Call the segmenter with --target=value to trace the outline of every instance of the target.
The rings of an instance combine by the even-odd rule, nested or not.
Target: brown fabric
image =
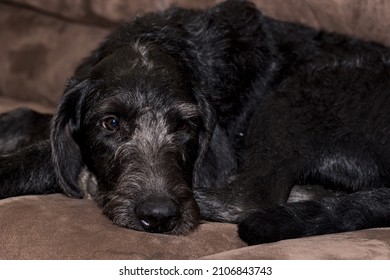
[[[288,21],[301,23],[319,29],[341,33],[368,40],[375,41],[390,45],[390,22],[389,18],[390,10],[390,2],[382,0],[325,0],[274,0],[270,1],[264,0],[257,0],[256,3],[266,14],[279,19]]]
[[[85,199],[81,200],[68,198],[60,194],[55,195],[18,197],[0,200],[0,236],[1,244],[0,259],[7,259],[192,259],[242,247],[246,245],[238,238],[235,225],[209,222],[201,225],[198,229],[187,236],[173,236],[140,232],[123,228],[113,225],[109,219],[102,214],[93,201]]]
[[[82,26],[42,15],[35,12],[6,5],[0,3],[0,74],[0,95],[26,101],[34,101],[51,105],[56,104],[63,91],[66,80],[72,73],[78,62],[89,53],[106,34],[106,30],[88,26]]]
[[[18,101],[14,99],[6,97],[1,97],[0,95],[0,113],[1,113],[13,110],[18,108],[25,107],[30,108],[43,113],[53,113],[56,107],[52,106],[48,106],[40,103],[27,101]]]
[[[335,234],[288,240],[284,240],[279,242],[248,247],[208,256],[202,259],[269,259],[282,260],[286,259],[299,260],[310,260],[319,259],[326,260],[349,259],[390,259],[390,228],[372,229]]]
[[[390,229],[375,229],[291,240],[249,247],[238,239],[235,225],[209,222],[201,225],[198,230],[187,236],[169,236],[138,232],[115,226],[105,217],[92,201],[71,199],[62,195],[28,196],[0,200],[0,259],[193,259],[197,258],[214,259],[390,259]],[[23,106],[27,106],[43,112],[52,112],[62,93],[66,80],[83,57],[87,56],[119,21],[134,18],[137,14],[165,9],[173,3],[185,7],[201,8],[220,2],[215,0],[156,0],[134,1],[120,0],[104,1],[71,0],[57,1],[35,0],[0,1],[0,112]],[[390,2],[382,0],[271,0],[258,0],[254,1],[267,15],[284,20],[303,23],[314,27],[347,34],[369,40],[373,40],[390,45]]]

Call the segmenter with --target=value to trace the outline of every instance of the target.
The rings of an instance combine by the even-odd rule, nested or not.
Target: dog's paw
[[[248,245],[252,245],[279,241],[281,238],[279,222],[277,220],[273,215],[264,210],[258,210],[253,212],[242,221],[238,226],[238,232],[241,239],[248,243]]]

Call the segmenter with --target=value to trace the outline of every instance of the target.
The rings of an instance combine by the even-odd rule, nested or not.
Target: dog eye
[[[196,123],[188,120],[180,120],[176,125],[174,129],[175,132],[188,132],[195,129],[196,127]]]
[[[106,130],[114,132],[114,131],[118,131],[120,127],[120,122],[118,118],[114,116],[110,116],[105,118],[102,120],[102,125]]]
[[[181,123],[180,121],[177,125],[175,130],[178,131],[186,131],[190,129],[190,127],[188,123],[183,121]]]

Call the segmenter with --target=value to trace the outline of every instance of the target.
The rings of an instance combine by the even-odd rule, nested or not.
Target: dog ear
[[[201,110],[202,120],[202,127],[199,134],[198,145],[198,151],[197,158],[194,165],[193,184],[195,188],[203,186],[204,184],[202,177],[205,159],[207,154],[213,133],[217,124],[217,120],[215,114],[214,108],[210,104],[206,98],[204,93],[201,87],[193,87],[195,97],[197,101],[200,112]]]
[[[224,180],[237,169],[237,162],[235,156],[234,158],[235,153],[224,129],[219,126],[215,110],[207,99],[205,93],[200,89],[196,89],[195,94],[203,119],[203,126],[199,134],[198,147],[198,155],[194,167],[193,182],[194,188],[213,188],[225,184]],[[224,177],[220,175],[224,173]]]
[[[91,89],[91,83],[87,79],[81,82],[76,79],[71,79],[68,84],[62,99],[61,100],[52,121],[51,138],[52,160],[59,185],[63,192],[69,196],[77,198],[82,198],[84,194],[83,193],[78,185],[78,179],[81,171],[84,165],[79,147],[75,140],[75,136],[78,132],[80,128],[81,113],[81,109],[85,96]]]

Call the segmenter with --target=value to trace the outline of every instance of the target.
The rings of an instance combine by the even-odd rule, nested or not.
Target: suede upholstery
[[[101,212],[93,202],[87,199],[80,200],[68,198],[60,194],[42,196],[27,196],[0,200],[0,259],[222,259],[390,259],[390,229],[374,229],[290,240],[249,247],[238,238],[235,225],[229,224],[205,222],[195,231],[187,236],[171,236],[139,232],[115,226]],[[43,112],[52,112],[61,95],[66,81],[79,61],[93,49],[118,22],[134,18],[137,14],[164,9],[174,3],[183,7],[203,8],[220,1],[206,0],[197,1],[183,0],[166,0],[132,1],[124,0],[102,1],[72,0],[57,1],[35,0],[10,0],[0,2],[0,112],[23,106],[27,106]],[[379,0],[366,1],[362,0],[255,0],[256,5],[266,14],[279,19],[303,23],[315,27],[347,34],[369,40],[373,40],[390,45],[390,2]]]

